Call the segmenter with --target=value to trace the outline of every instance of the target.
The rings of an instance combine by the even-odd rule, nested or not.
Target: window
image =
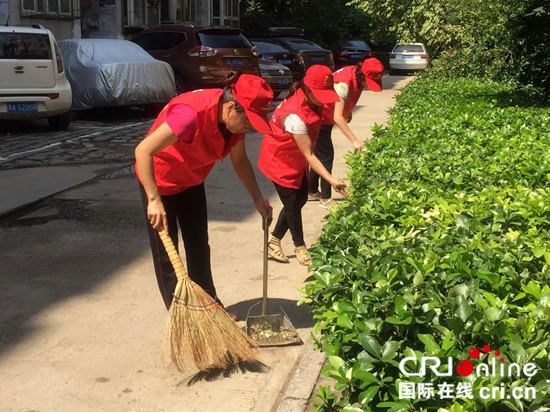
[[[259,50],[261,54],[274,53],[289,53],[289,51],[282,46],[277,44],[266,42],[256,41],[256,39],[253,43]]]
[[[293,39],[285,39],[284,41],[291,47],[297,50],[312,50],[314,51],[318,50],[322,50],[322,48],[316,44],[305,40]]]
[[[160,23],[160,11],[159,2],[155,0],[125,0],[123,4],[124,7],[123,12],[123,24],[127,27],[145,27],[154,25]]]
[[[195,21],[196,7],[196,0],[178,0],[177,5],[177,20],[184,21],[193,22]]]
[[[0,33],[0,59],[28,59],[51,60],[52,58],[51,48],[49,36],[45,34],[17,33]]]
[[[21,11],[22,16],[42,15],[61,16],[73,16],[72,0],[23,0],[21,3],[22,10]]]
[[[186,41],[186,37],[185,33],[175,32],[159,32],[153,33],[144,34],[134,39],[134,42],[141,46],[144,50],[148,51],[161,50],[171,49]]]
[[[212,14],[213,18],[212,21],[214,25],[225,25],[235,27],[239,27],[239,0],[213,0],[212,7]]]
[[[345,48],[353,48],[359,50],[369,50],[369,48],[364,41],[343,41],[341,42],[340,43],[340,47]]]
[[[205,46],[215,48],[250,48],[250,45],[248,41],[240,32],[236,33],[227,31],[206,30],[199,32],[200,43]]]

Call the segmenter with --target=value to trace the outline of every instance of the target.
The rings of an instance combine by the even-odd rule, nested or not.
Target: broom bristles
[[[188,277],[187,273],[171,240],[163,230],[158,231],[176,272],[178,279],[169,313],[169,317],[166,338],[171,359],[176,367],[181,371],[186,371],[192,361],[201,372],[212,368],[219,368],[223,369],[241,361],[252,362],[258,361],[258,354],[253,350],[258,348],[257,344],[249,337],[214,299]]]

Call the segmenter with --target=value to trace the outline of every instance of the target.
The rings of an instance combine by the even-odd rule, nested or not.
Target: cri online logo
[[[522,376],[533,377],[537,372],[537,366],[532,363],[527,363],[522,368],[516,363],[509,363],[507,369],[504,364],[505,360],[501,355],[500,350],[495,350],[490,364],[486,363],[479,363],[475,369],[474,366],[470,360],[460,360],[456,365],[456,372],[461,376],[466,377],[474,373],[474,368],[477,376]],[[411,361],[415,362],[417,357],[407,357],[401,360],[399,367],[400,371],[406,376],[426,376],[426,368],[428,368],[437,376],[453,376],[453,359],[448,357],[447,365],[448,367],[446,372],[441,372],[438,368],[442,364],[440,358],[427,356],[420,359],[421,363],[419,372],[408,372],[405,368],[406,362]],[[468,353],[470,359],[478,359],[480,356],[480,351],[476,348],[471,348]],[[490,345],[485,345],[481,348],[483,353],[488,354],[492,351]],[[497,358],[500,358],[497,365]]]

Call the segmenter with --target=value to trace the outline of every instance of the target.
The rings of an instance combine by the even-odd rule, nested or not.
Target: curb
[[[282,396],[278,407],[275,411],[280,412],[303,412],[307,410],[309,401],[318,378],[327,356],[322,352],[313,348],[313,341],[308,341],[304,352],[297,364],[290,380]]]

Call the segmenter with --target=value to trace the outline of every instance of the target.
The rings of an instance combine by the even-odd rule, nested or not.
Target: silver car
[[[423,43],[410,43],[408,44],[398,44],[395,46],[390,54],[389,59],[390,74],[393,74],[400,70],[407,71],[412,71],[424,69],[428,67],[429,61],[428,53]]]
[[[169,64],[154,58],[138,45],[127,40],[107,39],[71,39],[58,42],[65,66],[66,74],[71,84],[73,93],[73,109],[79,110],[97,107],[128,106],[153,106],[167,103],[175,94],[175,86],[173,70]]]

